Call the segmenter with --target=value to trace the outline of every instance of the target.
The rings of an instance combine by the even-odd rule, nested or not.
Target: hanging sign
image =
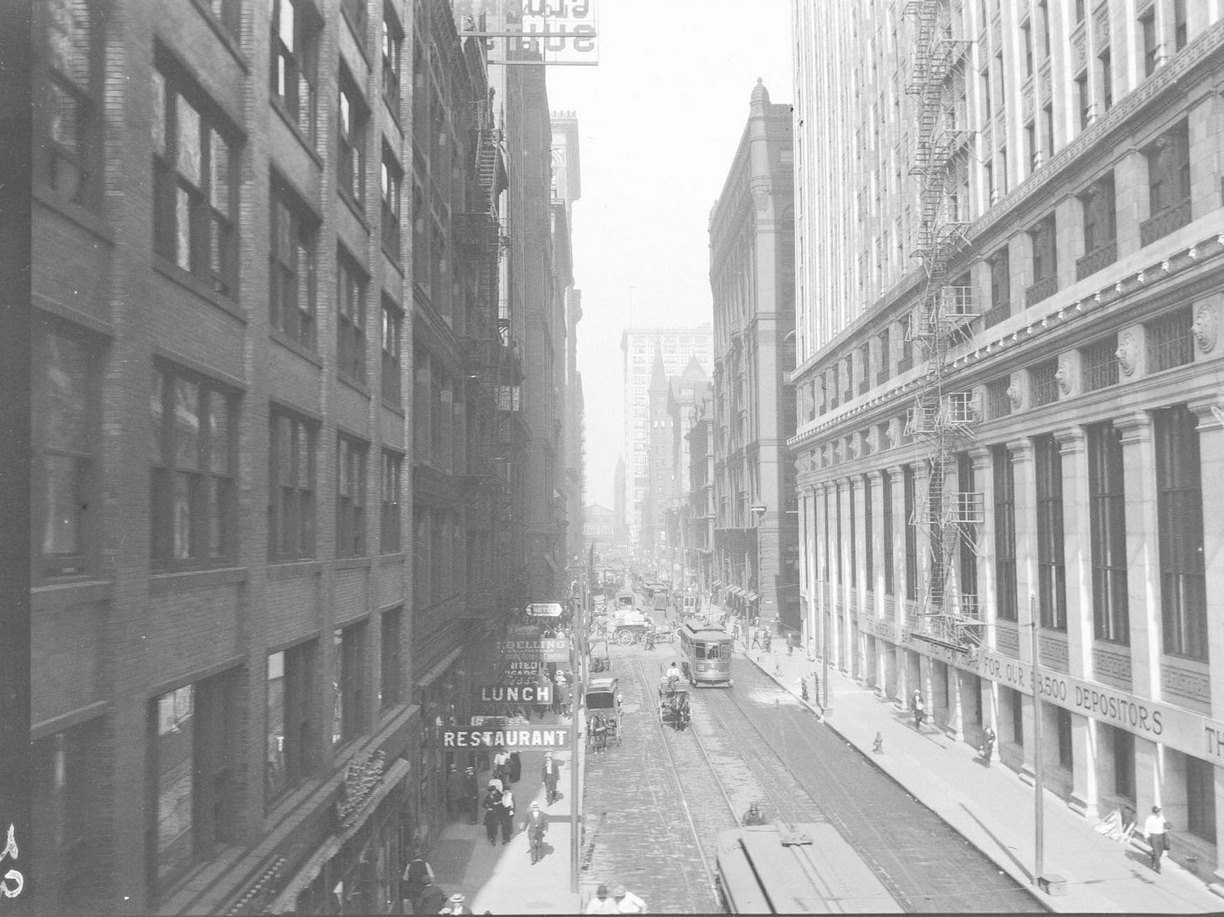
[[[483,703],[513,703],[550,704],[552,700],[552,684],[526,684],[483,685],[479,687],[479,700]]]
[[[539,617],[558,618],[562,616],[563,608],[560,603],[533,603],[526,606],[526,614],[531,617]]]
[[[568,746],[569,727],[545,727],[539,726],[519,727],[507,726],[494,729],[470,728],[454,728],[444,730],[442,734],[442,748],[475,748],[480,747],[493,748],[501,746],[507,749],[546,748],[564,748]]]

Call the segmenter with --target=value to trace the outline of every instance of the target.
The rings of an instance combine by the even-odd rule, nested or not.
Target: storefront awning
[[[415,683],[418,688],[423,688],[427,687],[441,676],[457,659],[463,651],[463,647],[457,647],[449,653],[439,662],[432,667],[421,677],[417,679]]]
[[[728,590],[731,594],[737,597],[742,597],[744,593],[740,587],[736,586],[731,586]]]
[[[316,879],[328,861],[342,850],[344,846],[363,826],[397,785],[406,779],[411,769],[410,763],[397,759],[384,774],[380,785],[371,795],[354,821],[341,832],[328,838],[293,876],[268,908],[268,912],[276,915],[295,911],[297,896]]]
[[[759,594],[752,592],[748,592],[745,597],[749,603],[757,602],[760,598]]]

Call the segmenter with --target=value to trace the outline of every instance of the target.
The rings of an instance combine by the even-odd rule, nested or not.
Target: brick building
[[[451,3],[356,0],[193,0],[163,5],[134,0],[40,0],[35,6],[37,168],[33,222],[34,400],[31,657],[35,832],[29,847],[38,913],[318,912],[335,907],[376,913],[398,898],[398,873],[411,842],[428,842],[437,823],[438,725],[468,711],[441,706],[444,694],[463,698],[462,655],[527,588],[511,574],[523,568],[525,426],[515,422],[526,326],[502,293],[505,190],[513,185],[491,104],[484,41],[457,33]],[[513,79],[503,95],[507,119],[546,108]],[[547,172],[541,188],[523,186],[516,207],[549,209]]]
[[[910,5],[910,18],[883,4],[796,5],[799,307],[799,427],[791,443],[798,458],[805,624],[813,648],[841,670],[897,699],[921,689],[935,720],[952,736],[976,746],[987,724],[997,731],[1003,761],[1020,772],[1034,769],[1038,709],[1045,783],[1089,818],[1119,810],[1129,819],[1159,803],[1178,834],[1173,856],[1200,863],[1200,875],[1221,876],[1222,760],[1224,541],[1210,514],[1223,504],[1224,372],[1217,335],[1224,284],[1224,209],[1222,205],[1224,26],[1217,6],[1176,0],[929,2]],[[1038,707],[1031,686],[1039,672],[1044,696]]]

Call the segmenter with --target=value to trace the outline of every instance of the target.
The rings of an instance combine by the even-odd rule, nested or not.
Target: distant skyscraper
[[[705,373],[710,374],[712,366],[712,325],[707,323],[697,327],[685,329],[627,329],[621,338],[624,357],[624,416],[626,473],[623,488],[627,523],[631,538],[636,542],[640,537],[643,503],[648,489],[649,393],[651,374],[656,348],[661,352],[665,377],[682,375],[691,358],[696,357]]]

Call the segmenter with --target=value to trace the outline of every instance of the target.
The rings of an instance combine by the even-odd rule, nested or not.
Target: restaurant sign
[[[522,727],[506,726],[491,729],[475,728],[453,728],[444,730],[442,734],[442,748],[494,748],[501,746],[509,750],[533,748],[559,749],[568,747],[569,728],[533,726]]]

